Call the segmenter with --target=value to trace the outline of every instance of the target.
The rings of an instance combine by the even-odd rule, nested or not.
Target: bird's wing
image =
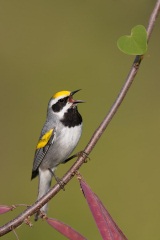
[[[32,172],[32,175],[31,179],[32,179],[38,175],[38,168],[43,160],[49,149],[52,144],[53,144],[55,132],[54,128],[51,129],[41,136],[38,142],[36,149],[34,160]]]

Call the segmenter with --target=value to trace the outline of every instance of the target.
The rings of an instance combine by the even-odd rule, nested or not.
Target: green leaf
[[[142,55],[145,53],[146,53],[148,45],[147,44],[147,33],[145,27],[142,25],[138,25],[131,29],[131,35],[126,35],[119,38],[117,42],[117,45],[120,50],[126,54],[131,55]]]

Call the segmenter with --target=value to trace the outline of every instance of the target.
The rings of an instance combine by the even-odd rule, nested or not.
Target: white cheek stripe
[[[55,113],[55,114],[59,116],[61,118],[63,118],[64,115],[67,111],[72,105],[72,103],[67,102],[67,104],[63,107],[64,108],[60,110],[62,111]]]

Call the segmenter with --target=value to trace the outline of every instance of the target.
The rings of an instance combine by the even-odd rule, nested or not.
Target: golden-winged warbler
[[[76,146],[81,136],[82,130],[82,118],[77,108],[77,104],[85,101],[79,100],[74,100],[73,97],[74,94],[80,90],[75,91],[61,91],[56,93],[50,100],[48,104],[47,116],[46,121],[42,129],[38,143],[36,149],[34,159],[31,179],[36,178],[34,177],[39,176],[39,180],[38,199],[39,199],[49,191],[53,175],[56,168],[59,164],[67,162],[67,159],[72,152]],[[40,209],[43,213],[47,213],[47,204],[46,204]],[[40,212],[35,215],[35,220],[38,220]]]

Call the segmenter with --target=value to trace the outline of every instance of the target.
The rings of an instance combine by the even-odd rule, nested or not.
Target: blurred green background
[[[129,0],[91,1],[81,0],[41,1],[0,0],[0,94],[1,112],[0,126],[1,138],[0,142],[1,156],[1,168],[0,181],[1,187],[0,204],[33,203],[37,197],[38,179],[30,181],[34,152],[41,129],[45,120],[48,101],[53,94],[60,90],[70,90],[83,89],[75,96],[80,99],[86,100],[85,104],[78,106],[84,120],[84,126],[82,138],[75,152],[84,148],[95,130],[109,110],[125,80],[134,58],[121,53],[116,46],[116,42],[119,37],[130,33],[131,28],[138,24],[147,26],[149,17],[156,1],[150,0]],[[92,189],[100,198],[116,222],[128,238],[132,240],[143,240],[160,239],[160,145],[160,109],[159,105],[160,93],[160,38],[159,29],[160,19],[158,19],[149,44],[149,48],[133,85],[118,112],[91,154],[91,160],[81,168],[80,172]],[[49,204],[49,211],[48,216],[56,218],[70,225],[84,235],[87,239],[100,240],[101,238],[84,199],[81,193],[78,182],[75,177],[66,187],[66,192],[61,191]],[[40,220],[31,228],[25,225],[17,229],[18,239],[66,239],[50,227],[44,222]],[[17,215],[24,209],[19,208],[13,212],[0,216],[0,226]],[[66,172],[73,162],[59,166],[56,174],[60,177]],[[13,232],[1,238],[5,240],[15,239]]]

